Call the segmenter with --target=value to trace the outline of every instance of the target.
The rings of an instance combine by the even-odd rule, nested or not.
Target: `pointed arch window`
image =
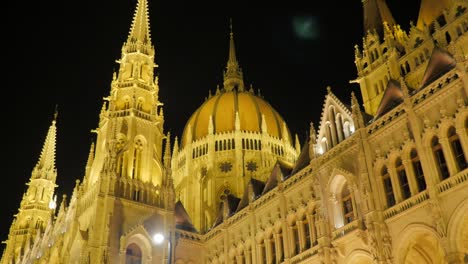
[[[260,251],[259,249],[260,259],[263,261],[260,263],[264,264],[267,264],[268,263],[267,260],[267,252],[266,247],[265,240],[262,240],[260,244],[259,243],[259,247]]]
[[[296,254],[300,253],[301,248],[300,246],[300,242],[299,231],[297,223],[295,222],[293,226],[291,226],[293,241],[294,242],[293,249],[294,254]]]
[[[454,127],[449,128],[448,136],[449,142],[453,153],[455,158],[456,163],[459,170],[460,171],[466,168],[467,166],[467,162],[462,147],[459,137]]]
[[[274,237],[271,237],[266,240],[267,242],[268,240],[268,244],[269,250],[268,254],[270,257],[269,261],[266,263],[276,263],[276,248],[275,241]]]
[[[142,111],[143,107],[144,100],[141,98],[139,98],[137,102],[137,110]]]
[[[341,201],[343,213],[343,217],[344,223],[345,225],[353,221],[354,220],[354,216],[353,203],[351,193],[347,184],[346,183],[343,187],[341,194]]]
[[[278,262],[280,262],[284,261],[284,250],[283,235],[281,229],[276,236],[276,242],[278,245],[278,249],[277,256]]]
[[[306,218],[302,223],[303,225],[304,234],[305,242],[304,248],[307,249],[309,249],[311,246],[311,235],[309,222],[308,222]]]
[[[395,164],[396,169],[400,186],[401,195],[403,200],[405,200],[411,196],[410,188],[407,175],[403,164],[401,159],[399,158],[398,158]]]
[[[126,259],[125,263],[128,264],[141,264],[142,262],[142,252],[139,246],[134,243],[133,243],[129,245],[126,250]]]
[[[390,207],[396,204],[395,199],[392,183],[391,178],[389,174],[388,170],[386,166],[384,166],[381,171],[382,182],[383,184],[385,196],[387,204],[387,207]]]
[[[419,156],[416,150],[417,149],[412,149],[410,155],[411,162],[412,164],[413,170],[416,180],[418,187],[419,192],[424,191],[426,188],[426,182],[423,171]]]
[[[440,174],[440,176],[442,180],[447,179],[450,175],[445,157],[442,149],[442,145],[440,143],[438,138],[434,137],[431,142],[432,151]]]
[[[133,178],[137,179],[141,179],[141,172],[143,144],[141,140],[139,139],[137,139],[134,146],[133,165]]]

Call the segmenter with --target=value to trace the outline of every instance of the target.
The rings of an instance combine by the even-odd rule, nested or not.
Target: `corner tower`
[[[234,42],[234,36],[231,25],[229,55],[224,76],[223,88],[217,88],[214,95],[210,94],[206,101],[192,114],[185,127],[180,144],[174,146],[172,165],[176,192],[191,218],[196,229],[204,232],[213,226],[223,196],[230,194],[241,197],[250,179],[266,180],[276,161],[281,160],[287,163],[294,164],[300,150],[294,147],[289,129],[281,116],[259,93],[255,93],[252,87],[247,90],[244,85],[243,74],[236,57]]]
[[[357,79],[351,82],[359,82],[365,111],[376,118],[383,114],[382,110],[386,105],[384,98],[386,94],[393,94],[387,88],[392,87],[391,83],[403,78],[412,93],[427,85],[427,78],[439,74],[432,70],[436,64],[451,64],[449,60],[440,59],[441,53],[453,57],[463,58],[468,52],[468,41],[462,34],[466,28],[466,1],[460,0],[422,0],[421,4],[417,26],[411,22],[409,31],[403,30],[394,20],[384,0],[363,0],[364,16],[364,26],[365,30],[363,39],[362,48],[355,46],[355,62],[357,69]]]
[[[147,0],[139,0],[128,37],[122,48],[121,58],[116,62],[120,65],[118,72],[114,73],[109,97],[103,98],[108,102],[104,103],[97,132],[96,153],[88,182],[89,186],[97,182],[109,151],[115,155],[115,171],[118,177],[154,185],[161,185],[164,167],[162,163],[162,142],[165,136],[163,132],[164,118],[161,103],[158,96],[159,89],[158,82],[158,77],[154,75],[154,70],[157,66],[154,61],[155,51],[151,41],[149,23]]]
[[[37,236],[43,232],[45,228],[51,220],[55,211],[56,203],[54,196],[54,191],[56,184],[57,171],[55,166],[56,136],[56,125],[57,111],[50,126],[38,161],[32,172],[28,185],[28,189],[24,194],[18,212],[15,216],[9,232],[7,243],[0,263],[17,263],[23,254],[29,250],[33,244]]]
[[[77,189],[76,196],[71,199],[77,201],[76,212],[77,226],[71,231],[74,236],[68,248],[69,254],[67,260],[87,258],[89,263],[160,263],[169,258],[168,246],[153,244],[153,235],[162,234],[166,239],[163,243],[170,243],[167,238],[174,238],[174,195],[169,164],[170,152],[163,153],[164,139],[169,147],[170,137],[163,132],[164,117],[161,103],[158,96],[159,89],[158,78],[155,74],[155,50],[151,40],[147,0],[138,0],[128,37],[121,50],[121,57],[117,62],[120,68],[113,76],[110,93],[105,99],[100,115],[95,149],[91,148],[84,179]]]

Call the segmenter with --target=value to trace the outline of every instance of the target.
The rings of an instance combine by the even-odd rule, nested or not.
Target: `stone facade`
[[[468,263],[468,173],[466,156],[468,152],[468,2],[464,0],[422,0],[419,22],[407,32],[395,24],[384,0],[363,0],[366,33],[361,47],[356,46],[355,59],[358,77],[353,82],[360,84],[363,109],[353,92],[348,102],[341,101],[330,88],[324,99],[322,115],[317,128],[311,122],[309,139],[301,145],[291,135],[284,120],[258,93],[244,87],[242,74],[236,58],[232,31],[229,56],[222,88],[208,98],[187,123],[179,145],[177,137],[171,152],[170,135],[163,132],[164,117],[158,95],[158,79],[154,75],[154,50],[150,39],[147,0],[139,0],[127,42],[123,45],[119,71],[114,74],[110,92],[101,111],[96,144],[92,144],[83,181],[78,181],[69,201],[64,198],[57,210],[55,204],[55,142],[56,116],[52,121],[39,162],[33,171],[28,189],[21,202],[19,213],[13,221],[0,263],[230,263],[240,264],[295,263]],[[219,117],[216,104],[223,101],[233,106],[228,115]]]

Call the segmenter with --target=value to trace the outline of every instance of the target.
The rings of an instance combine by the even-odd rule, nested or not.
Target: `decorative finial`
[[[58,104],[56,104],[55,107],[54,115],[54,119],[52,120],[56,121],[57,120],[58,112]]]
[[[233,35],[233,31],[232,18],[230,18],[230,35],[232,36]]]

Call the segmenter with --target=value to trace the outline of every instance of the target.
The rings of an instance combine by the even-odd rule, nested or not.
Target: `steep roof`
[[[304,168],[310,163],[311,159],[309,155],[309,148],[310,140],[308,136],[303,146],[300,153],[295,165],[291,172],[291,175],[293,175],[299,171]]]
[[[391,79],[388,83],[381,101],[379,106],[374,117],[374,121],[392,109],[403,101],[403,93],[400,87],[400,83],[398,81]]]
[[[375,30],[379,35],[379,36],[383,36],[384,29],[383,24],[385,21],[388,25],[392,26],[396,24],[394,19],[385,1],[386,0],[363,0],[364,28],[364,35],[369,31],[371,32]]]
[[[274,167],[273,168],[269,178],[267,180],[265,184],[265,186],[262,192],[262,195],[265,194],[276,187],[280,181],[282,181],[289,177],[291,174],[292,168],[287,164],[278,160]]]
[[[198,233],[198,232],[193,225],[190,218],[183,205],[179,200],[175,205],[174,213],[176,225],[176,229],[177,228],[188,231]]]
[[[431,57],[427,65],[425,72],[421,81],[421,88],[424,87],[455,67],[456,62],[452,55],[447,51],[438,46],[433,49]]]
[[[438,17],[442,14],[443,10],[449,6],[452,0],[421,0],[421,3],[418,18],[417,24],[417,28],[422,29],[424,28],[424,25],[429,25]]]

